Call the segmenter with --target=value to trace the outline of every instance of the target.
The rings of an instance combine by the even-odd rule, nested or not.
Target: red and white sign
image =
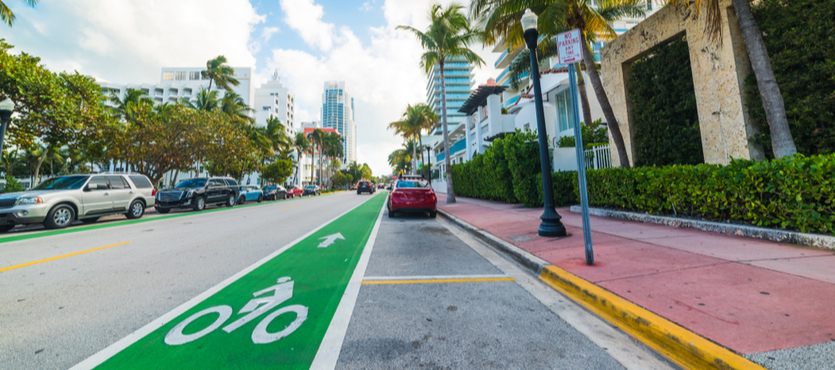
[[[578,29],[574,29],[557,35],[557,40],[559,63],[565,65],[576,63],[582,61],[582,38]]]

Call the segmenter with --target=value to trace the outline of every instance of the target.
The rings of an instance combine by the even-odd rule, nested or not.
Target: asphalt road
[[[256,206],[236,207],[218,212],[207,212],[174,218],[4,243],[0,243],[0,268],[125,242],[130,243],[74,256],[0,272],[0,365],[4,369],[66,369],[76,364],[271,253],[314,228],[368,199],[349,192],[268,203]]]
[[[590,336],[601,344],[596,343],[562,318],[558,308],[548,305],[564,298],[512,265],[445,222],[420,216],[399,216],[394,219],[384,218],[370,259],[336,368],[347,369],[623,369],[625,365],[635,369],[662,369],[670,366],[612,328],[605,328],[599,321]],[[584,329],[595,319],[587,315],[573,323]],[[616,358],[610,354],[611,350],[617,352]]]
[[[309,368],[361,369],[413,368],[418,369],[670,369],[670,365],[621,332],[578,307],[522,269],[445,221],[421,216],[385,217],[380,208],[385,198],[345,193],[154,219],[139,223],[111,223],[108,227],[58,234],[33,230],[25,241],[11,235],[0,240],[0,369],[67,369],[84,361],[89,362],[129,339],[130,343],[108,356],[122,356],[103,365],[131,364],[130,355],[159,364],[191,363],[188,356],[223,358],[207,367]],[[248,302],[263,300],[274,287],[279,306],[267,306],[257,320],[262,320],[261,339],[286,331],[290,334],[258,343],[256,321],[237,331],[210,330],[182,346],[167,342],[176,325],[218,304],[229,305],[230,321],[246,316]],[[180,328],[180,338],[186,338],[213,322],[211,315]],[[276,316],[296,306],[295,314]]]

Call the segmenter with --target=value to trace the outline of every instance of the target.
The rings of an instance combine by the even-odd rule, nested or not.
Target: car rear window
[[[139,176],[133,175],[128,177],[130,178],[130,179],[136,187],[140,189],[151,188],[153,187],[152,183],[144,176]]]
[[[419,180],[415,179],[413,180],[404,180],[398,181],[396,187],[399,188],[429,188],[429,182],[425,180]]]

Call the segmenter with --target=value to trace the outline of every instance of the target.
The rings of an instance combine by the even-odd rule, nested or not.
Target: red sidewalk
[[[694,332],[742,354],[755,353],[835,341],[835,252],[701,231],[590,216],[596,266],[585,266],[581,217],[567,209],[557,209],[570,236],[563,238],[539,238],[536,232],[542,210],[459,197],[457,204],[445,205],[445,194],[438,194],[439,208],[473,225],[637,304]]]

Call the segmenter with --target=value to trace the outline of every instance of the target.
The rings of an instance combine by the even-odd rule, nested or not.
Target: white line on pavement
[[[330,325],[320,345],[316,355],[311,365],[310,369],[314,369],[331,370],[335,368],[355,305],[361,285],[379,229],[386,205],[384,203],[357,265],[334,315]]]
[[[233,283],[250,272],[279,255],[319,230],[362,205],[373,197],[366,200],[337,216],[327,221],[314,229],[294,240],[267,256],[197,296],[179,306],[113,344],[109,346],[69,369],[71,370],[83,370],[92,369],[101,364],[108,359],[169,322],[219,291]],[[372,236],[376,236],[376,229],[380,221],[379,217]]]

